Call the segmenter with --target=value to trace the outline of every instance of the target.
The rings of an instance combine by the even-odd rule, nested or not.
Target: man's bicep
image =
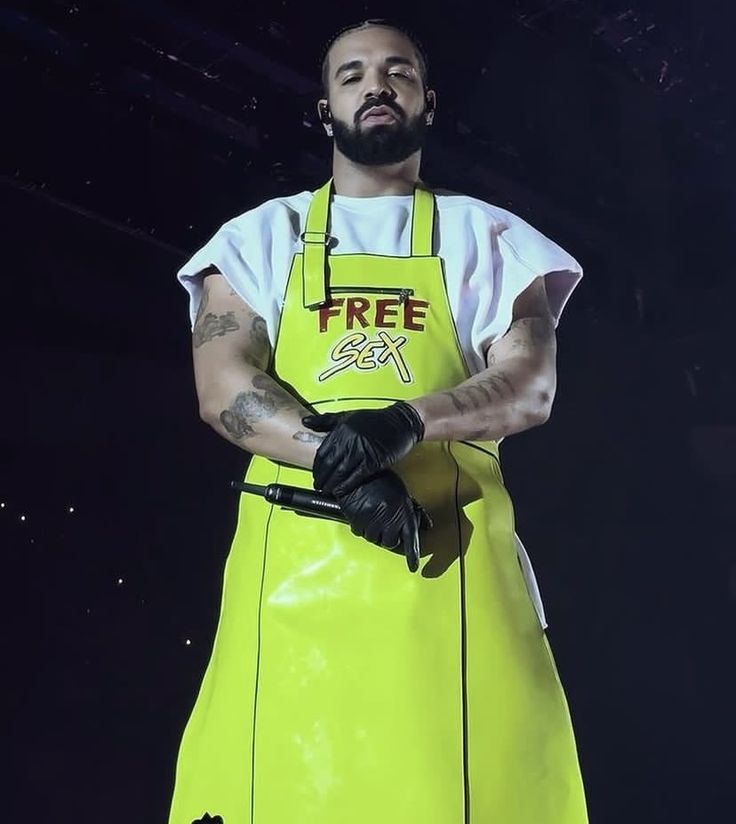
[[[493,342],[485,352],[486,364],[489,366],[510,358],[524,357],[533,359],[553,368],[556,360],[556,340],[554,319],[551,313],[547,297],[544,277],[538,277],[516,297],[513,306],[511,323],[505,334]]]
[[[202,295],[192,332],[192,341],[195,364],[208,364],[234,359],[242,359],[263,369],[267,366],[270,347],[265,320],[233,290],[223,275],[214,266],[203,271]]]

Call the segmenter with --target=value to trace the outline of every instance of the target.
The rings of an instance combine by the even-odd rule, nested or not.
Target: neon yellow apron
[[[238,525],[225,570],[221,612],[212,655],[181,743],[169,824],[189,824],[208,813],[230,824],[582,824],[587,818],[573,734],[564,694],[516,557],[513,508],[503,484],[496,443],[423,442],[395,467],[413,495],[429,510],[436,526],[423,534],[420,572],[410,575],[403,557],[353,536],[346,524],[285,511],[249,494],[241,496]],[[326,253],[331,180],[313,197],[303,237],[305,252],[294,255],[274,355],[273,372],[319,412],[380,406],[454,386],[468,376],[448,302],[441,258],[432,255],[434,196],[420,187],[414,194],[411,257]],[[311,472],[254,456],[245,475],[249,482],[312,486]]]

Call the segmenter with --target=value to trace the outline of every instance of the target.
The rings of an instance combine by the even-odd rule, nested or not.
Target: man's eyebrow
[[[336,78],[341,73],[348,70],[362,67],[362,61],[358,60],[353,60],[342,64],[336,69],[334,77]]]
[[[335,71],[334,77],[337,78],[342,72],[363,67],[363,62],[357,59],[341,64]],[[384,61],[384,65],[405,65],[415,69],[413,62],[409,59],[405,57],[396,55],[398,56],[389,56]]]

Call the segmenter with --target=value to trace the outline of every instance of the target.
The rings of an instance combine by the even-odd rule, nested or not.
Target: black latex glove
[[[404,553],[410,571],[415,572],[419,565],[420,550],[419,529],[432,527],[432,520],[426,511],[409,494],[401,478],[393,472],[385,470],[347,494],[335,496],[354,534],[380,546]]]
[[[359,409],[354,411],[307,416],[301,419],[303,424],[314,431],[329,433],[317,449],[313,467],[314,487],[332,495],[345,494],[380,471],[387,469],[407,455],[424,436],[424,425],[417,411],[406,402],[398,402],[381,409]]]

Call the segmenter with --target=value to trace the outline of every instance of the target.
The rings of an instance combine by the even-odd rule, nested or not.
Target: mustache
[[[394,112],[399,117],[403,117],[403,113],[398,106],[397,106],[390,101],[384,100],[369,101],[365,106],[360,109],[356,115],[356,120],[360,120],[366,112],[372,108],[380,106],[384,106]]]

